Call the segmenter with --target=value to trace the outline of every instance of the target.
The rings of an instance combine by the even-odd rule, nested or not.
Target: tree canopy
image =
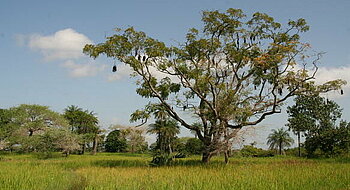
[[[341,80],[330,81],[320,85],[315,84],[315,75],[318,69],[317,65],[321,55],[310,53],[310,44],[300,41],[300,34],[309,30],[309,27],[304,19],[291,20],[284,26],[269,15],[258,12],[249,17],[244,14],[242,10],[229,8],[226,12],[212,11],[204,11],[202,16],[203,28],[199,29],[192,28],[186,35],[186,41],[176,46],[168,46],[164,43],[148,36],[143,32],[137,31],[132,27],[123,30],[117,29],[117,34],[108,37],[104,43],[96,44],[87,44],[84,48],[83,52],[95,58],[102,54],[126,64],[132,68],[133,76],[137,77],[138,88],[136,91],[141,97],[157,99],[141,110],[137,110],[132,116],[133,121],[139,120],[145,123],[158,108],[166,111],[168,115],[188,129],[195,131],[198,137],[204,143],[203,162],[208,162],[212,155],[222,150],[224,146],[228,146],[227,141],[237,134],[237,130],[245,126],[256,125],[270,115],[281,112],[281,107],[287,99],[298,94],[316,94],[341,88],[345,81]],[[193,119],[188,120],[184,115],[189,115],[202,125],[192,125]]]
[[[94,112],[87,110],[83,110],[83,109],[73,105],[66,107],[64,114],[65,119],[66,118],[69,123],[72,132],[77,133],[75,134],[81,135],[80,136],[82,140],[81,146],[82,146],[81,154],[84,154],[85,150],[87,144],[93,141],[94,150],[94,152],[97,147],[96,142],[99,131],[100,133],[99,127],[98,125],[99,121]]]
[[[127,148],[127,146],[126,139],[121,136],[120,130],[113,130],[107,135],[105,143],[105,150],[108,152],[125,152]]]
[[[326,98],[318,96],[297,96],[295,99],[295,105],[288,107],[288,111],[289,117],[287,126],[294,132],[298,134],[302,134],[306,137],[304,145],[309,156],[313,156],[316,150],[320,150],[323,154],[330,155],[338,154],[350,151],[350,125],[346,121],[336,122],[341,118],[342,110],[339,105],[335,102]]]
[[[267,144],[268,144],[270,149],[273,149],[278,150],[280,155],[282,155],[282,150],[283,152],[284,148],[289,147],[293,144],[294,141],[290,136],[287,130],[284,130],[283,128],[279,128],[281,129],[275,130],[273,129],[271,134],[269,135],[267,139],[268,139]]]

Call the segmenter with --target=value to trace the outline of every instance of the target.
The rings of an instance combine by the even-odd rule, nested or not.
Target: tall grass
[[[45,160],[41,160],[31,155],[4,155],[0,161],[0,189],[39,189],[93,189],[120,189],[124,190],[133,189],[151,190],[158,189],[256,189],[350,189],[350,160],[335,159],[313,160],[283,157],[271,158],[230,158],[230,165],[225,165],[220,157],[216,158],[208,165],[204,165],[199,162],[199,157],[194,157],[176,160],[171,166],[163,167],[149,167],[148,164],[151,159],[148,155],[104,154],[94,156],[88,155],[79,156],[75,154],[68,158],[61,157]]]

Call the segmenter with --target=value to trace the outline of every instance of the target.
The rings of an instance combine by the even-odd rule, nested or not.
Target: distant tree
[[[287,130],[284,130],[282,127],[281,129],[275,130],[273,129],[271,134],[269,135],[267,139],[268,139],[267,144],[268,144],[270,149],[273,149],[278,150],[280,155],[282,155],[282,150],[283,152],[284,148],[289,147],[293,144],[294,141],[290,136]]]
[[[176,135],[180,133],[180,130],[176,120],[168,119],[159,120],[161,119],[157,120],[156,120],[154,124],[149,125],[148,133],[155,134],[157,135],[157,145],[156,149],[160,150],[162,152],[170,154],[173,152],[172,147],[173,144],[176,138]]]
[[[105,148],[106,152],[125,152],[127,147],[126,139],[122,138],[121,133],[120,135],[120,130],[113,130],[107,135],[105,143]]]
[[[56,131],[56,138],[54,142],[55,146],[58,150],[60,150],[68,157],[71,152],[75,151],[80,149],[79,140],[79,136],[66,129],[61,129]]]
[[[70,131],[68,128],[62,128],[58,129],[56,128],[52,128],[54,129],[50,129],[46,130],[43,134],[37,135],[38,143],[37,141],[36,151],[39,152],[43,153],[44,158],[48,158],[52,156],[52,152],[59,151],[60,151],[66,155],[67,158],[71,152],[80,148],[78,136]]]
[[[336,120],[341,117],[341,110],[337,104],[333,101],[323,98],[319,96],[302,96],[297,96],[295,99],[295,105],[287,107],[287,112],[289,116],[287,125],[298,137],[299,157],[300,155],[300,140],[301,134],[308,136],[312,136],[317,133],[321,129],[332,128]]]
[[[103,142],[105,136],[104,131],[105,133],[105,130],[99,129],[94,133],[93,132],[94,137],[93,135],[93,143],[92,150],[91,154],[94,155],[96,155],[100,143]]]
[[[190,154],[202,154],[204,147],[203,142],[196,138],[191,138],[189,139],[188,139],[185,145],[186,152]]]
[[[316,85],[314,81],[317,70],[317,64],[321,54],[310,54],[310,45],[301,41],[300,33],[308,31],[309,27],[304,19],[292,20],[283,26],[268,15],[258,12],[249,17],[244,14],[242,10],[229,8],[226,12],[212,11],[204,11],[202,17],[204,27],[200,30],[193,28],[187,33],[185,42],[175,46],[168,46],[164,43],[148,36],[144,32],[140,32],[131,27],[124,30],[118,29],[116,34],[107,38],[106,42],[98,44],[89,44],[84,47],[84,53],[94,58],[103,54],[128,65],[133,70],[133,76],[137,77],[139,87],[136,91],[140,96],[148,98],[156,98],[158,102],[153,101],[142,110],[137,110],[133,115],[134,120],[139,120],[144,124],[156,109],[148,109],[155,106],[161,107],[172,118],[186,128],[194,131],[205,146],[202,157],[203,162],[208,163],[211,157],[222,150],[222,146],[237,134],[236,130],[246,126],[257,125],[269,116],[281,112],[281,106],[289,98],[299,94],[316,94],[333,90],[340,89],[346,82],[342,80],[334,80],[321,85]],[[198,120],[203,128],[192,125],[193,117]]]
[[[72,105],[70,106],[68,106],[64,111],[64,116],[69,122],[69,126],[70,124],[71,131],[76,131],[74,130],[78,129],[82,122],[80,117],[82,111],[83,113],[83,109],[78,107],[79,106]]]
[[[5,149],[7,146],[8,142],[8,138],[13,132],[16,128],[16,126],[12,125],[11,122],[11,113],[9,110],[5,109],[0,109],[0,150]]]
[[[15,107],[10,108],[11,116],[10,123],[15,128],[10,135],[8,139],[11,145],[19,145],[23,151],[36,151],[44,139],[41,138],[41,135],[45,134],[48,130],[55,129],[65,128],[69,125],[62,115],[51,110],[46,106],[36,105],[32,105],[22,104],[22,105]]]
[[[80,136],[82,140],[81,145],[81,154],[85,153],[86,146],[92,142],[94,144],[95,141],[99,132],[99,128],[98,124],[99,122],[94,112],[87,110],[83,110],[83,109],[73,105],[71,106],[70,106],[65,109],[64,116],[69,122],[71,130]]]
[[[180,138],[176,138],[173,144],[173,151],[180,153],[182,153],[186,154],[187,153],[186,150],[185,146],[188,140],[189,139],[192,137],[178,137]]]
[[[337,126],[336,121],[341,118],[341,109],[338,104],[333,101],[323,97],[317,96],[298,96],[295,100],[295,105],[288,107],[288,111],[289,117],[287,126],[294,132],[298,134],[299,137],[301,133],[305,136],[305,147],[307,152],[310,157],[316,149],[321,149],[325,153],[329,155],[334,154],[334,148],[342,141],[340,133],[346,133],[346,122],[341,122],[341,126]]]
[[[12,111],[12,117],[11,122],[21,127],[21,129],[25,129],[26,132],[29,137],[34,135],[35,133],[39,133],[44,130],[48,128],[61,127],[66,127],[67,123],[65,119],[60,114],[50,110],[48,106],[36,105],[31,105],[23,104],[17,107],[10,108],[10,111]]]
[[[122,138],[126,140],[127,146],[127,151],[133,153],[137,152],[140,153],[141,153],[147,150],[148,146],[147,141],[146,143],[144,135],[145,131],[146,130],[144,130],[140,128],[131,127],[127,127],[120,130],[120,131]]]

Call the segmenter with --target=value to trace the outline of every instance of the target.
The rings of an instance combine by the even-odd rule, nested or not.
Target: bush
[[[273,157],[274,155],[274,151],[272,150],[264,150],[260,148],[255,147],[250,145],[245,145],[240,151],[241,155],[244,157]]]
[[[185,145],[185,149],[188,154],[202,154],[204,147],[203,142],[200,140],[196,138],[192,138],[188,139]]]
[[[174,155],[169,154],[167,153],[163,153],[159,151],[155,152],[157,153],[154,153],[152,161],[150,162],[150,166],[162,166],[169,165],[170,163],[173,159]]]
[[[299,156],[299,154],[298,147],[293,148],[287,149],[285,151],[286,155],[291,156]],[[307,155],[306,149],[303,147],[301,147],[301,152],[300,150],[301,156],[302,157],[306,157]]]

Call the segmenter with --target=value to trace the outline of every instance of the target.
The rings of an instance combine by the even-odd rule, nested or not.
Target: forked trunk
[[[208,163],[209,163],[212,156],[212,154],[206,151],[204,151],[202,155],[202,162],[207,164]]]

